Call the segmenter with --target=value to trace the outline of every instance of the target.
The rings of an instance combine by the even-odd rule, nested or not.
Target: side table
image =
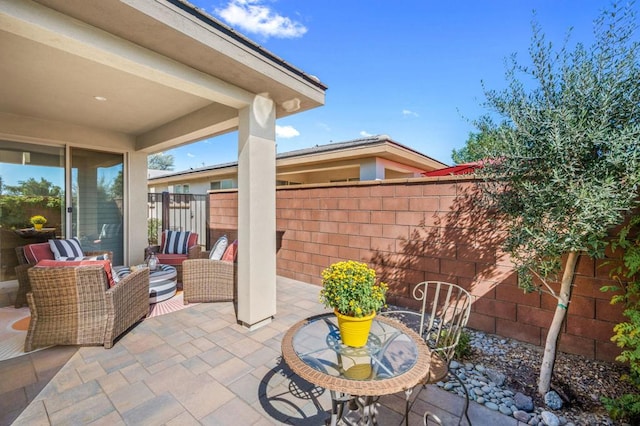
[[[282,341],[282,350],[283,358],[295,374],[313,384],[331,391],[332,401],[331,425],[336,425],[341,418],[348,423],[348,419],[343,419],[344,405],[348,402],[351,409],[357,408],[360,413],[360,424],[376,424],[376,405],[377,397],[404,391],[407,411],[412,390],[428,375],[430,366],[430,350],[419,335],[396,320],[378,315],[374,320],[367,345],[362,348],[352,348],[341,343],[337,323],[334,313],[310,317],[295,324],[287,331]]]

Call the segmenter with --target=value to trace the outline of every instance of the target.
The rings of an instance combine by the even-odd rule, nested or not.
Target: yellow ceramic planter
[[[337,317],[340,334],[343,344],[353,347],[361,347],[366,345],[373,318],[375,317],[376,313],[374,312],[367,316],[359,318],[341,314],[336,309],[334,311]]]

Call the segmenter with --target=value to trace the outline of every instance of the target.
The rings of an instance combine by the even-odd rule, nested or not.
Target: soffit
[[[244,53],[246,61],[242,62],[243,53],[231,41],[187,17],[165,0],[128,0],[128,4],[118,0],[43,0],[36,2],[25,0],[9,0],[0,7],[0,17],[4,23],[0,28],[0,82],[0,112],[52,122],[59,122],[137,136],[139,141],[138,146],[151,152],[199,139],[237,128],[236,109],[247,97],[233,97],[240,93],[271,93],[276,101],[298,96],[301,100],[301,111],[324,103],[324,91],[277,67],[255,54]],[[134,71],[127,69],[126,62],[132,58],[149,61]],[[166,73],[159,77],[152,64],[161,64],[177,74]],[[89,55],[81,54],[82,49],[91,49],[92,45],[107,46],[105,51],[88,50]],[[206,32],[207,44],[192,38],[197,32]],[[124,55],[120,63],[111,63],[105,54],[116,58],[120,51]],[[136,7],[156,8],[161,11],[139,11]],[[288,113],[280,107],[277,111],[278,118]],[[95,95],[107,98],[106,102],[95,101]],[[72,39],[75,30],[81,36],[77,41]],[[149,67],[149,73],[139,71],[145,66]],[[30,13],[36,18],[34,22],[28,19]],[[68,49],[66,39],[75,47]],[[189,136],[178,138],[178,132]],[[147,13],[155,13],[157,17],[150,17]]]
[[[207,105],[210,101],[128,74],[12,34],[0,31],[0,49],[3,59],[0,63],[0,81],[11,83],[0,85],[0,110],[14,114],[80,125],[136,135],[146,132],[178,117],[186,115]],[[95,96],[104,96],[108,101],[96,101]]]
[[[172,59],[252,93],[268,93],[278,106],[294,97],[300,99],[300,112],[323,104],[325,86],[318,82],[309,83],[309,77],[300,71],[296,72],[289,71],[282,64],[295,68],[249,41],[242,43],[238,39],[249,40],[238,34],[235,39],[206,23],[210,17],[201,11],[197,14],[201,19],[188,12],[196,8],[187,2],[160,0],[128,0],[126,4],[120,0],[89,1],[85,0],[37,0],[39,3]],[[279,108],[277,116],[282,117],[292,113]],[[228,33],[237,34],[229,28]],[[274,62],[270,57],[277,58]]]

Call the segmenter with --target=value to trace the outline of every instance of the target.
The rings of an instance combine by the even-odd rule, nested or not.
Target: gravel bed
[[[464,359],[452,361],[451,370],[460,377],[470,391],[471,399],[490,408],[515,418],[527,424],[541,426],[626,425],[610,419],[600,401],[601,396],[615,397],[636,390],[621,380],[621,376],[629,371],[621,364],[590,360],[576,355],[558,353],[552,381],[552,392],[543,398],[537,395],[537,382],[543,349],[533,345],[472,330],[467,330],[471,337],[471,354]],[[445,390],[463,395],[460,383],[450,375],[449,381],[437,383]]]

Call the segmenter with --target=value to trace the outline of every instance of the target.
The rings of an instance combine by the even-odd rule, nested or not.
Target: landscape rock
[[[550,408],[550,409],[557,410],[561,409],[563,404],[562,400],[558,394],[554,391],[550,391],[545,394],[544,398],[544,402],[546,406]]]
[[[527,423],[531,418],[532,416],[531,414],[525,411],[520,410],[516,410],[518,411],[513,412],[513,417],[517,420],[521,422]]]
[[[543,411],[541,414],[542,420],[546,426],[560,426],[560,421],[556,415],[548,411]]]
[[[490,402],[486,402],[485,405],[486,407],[494,411],[498,411],[499,408],[497,404],[494,403],[489,401]]]
[[[514,402],[516,407],[521,410],[528,412],[532,412],[534,408],[533,400],[531,397],[518,392],[514,397]]]
[[[540,426],[549,426],[543,419],[541,412],[548,409],[547,420],[554,424],[552,414],[558,417],[558,426],[632,426],[619,422],[614,422],[601,410],[596,412],[598,396],[608,389],[613,389],[620,385],[619,378],[624,369],[613,363],[606,363],[590,360],[586,363],[579,357],[572,355],[564,355],[559,361],[561,367],[563,362],[568,368],[558,368],[555,373],[562,382],[572,384],[578,392],[578,402],[586,405],[587,410],[577,409],[573,398],[570,404],[561,399],[556,392],[541,401],[535,395],[535,388],[528,386],[517,386],[524,383],[535,383],[538,374],[535,370],[539,367],[541,349],[525,343],[474,330],[468,329],[472,351],[469,357],[455,361],[450,365],[452,372],[448,381],[439,382],[438,386],[442,388],[449,382],[448,391],[464,397],[463,387],[454,379],[454,375],[460,379],[469,393],[470,400],[507,415],[507,407],[511,412],[511,416],[523,425]],[[499,385],[499,376],[491,376],[491,371],[502,373],[506,377],[503,384]],[[598,376],[593,378],[593,371],[598,371]],[[478,388],[480,392],[474,392],[474,388]]]
[[[502,386],[506,380],[506,376],[504,374],[491,369],[487,369],[486,368],[485,373],[490,380],[498,386]]]

